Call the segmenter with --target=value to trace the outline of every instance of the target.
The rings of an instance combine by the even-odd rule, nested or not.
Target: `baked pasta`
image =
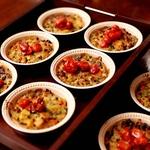
[[[107,150],[149,150],[150,148],[150,126],[147,124],[142,122],[142,120],[138,119],[125,119],[116,123],[109,129],[108,130],[105,135],[105,145]]]
[[[61,121],[63,119],[64,119],[67,113],[67,101],[64,99],[56,95],[48,89],[44,89],[39,88],[32,90],[29,90],[20,96],[16,101],[16,102],[9,105],[9,111],[11,118],[15,123],[20,125],[25,128],[34,130],[47,128],[55,125]]]
[[[38,62],[45,59],[51,55],[53,51],[53,47],[52,43],[48,40],[43,40],[36,36],[29,36],[22,38],[18,40],[17,40],[11,44],[7,50],[7,57],[11,60],[18,63],[24,63],[28,64]]]
[[[102,57],[98,56],[98,57],[90,55],[91,54],[85,53],[79,53],[81,54],[76,54],[68,56],[64,58],[57,64],[56,69],[56,76],[63,82],[69,85],[82,87],[91,86],[95,85],[100,83],[108,77],[109,71],[104,63],[102,59]]]
[[[75,14],[71,14],[57,13],[59,14],[55,14],[51,15],[44,20],[43,22],[43,26],[47,31],[57,33],[65,33],[74,32],[83,28],[84,27],[84,23],[82,19],[79,15]]]
[[[8,69],[10,68],[8,68],[2,64],[0,62],[0,94],[6,90],[10,85],[12,82],[12,75],[10,70]]]
[[[97,48],[106,50],[111,51],[119,51],[126,50],[133,47],[137,42],[138,41],[137,37],[131,34],[123,28],[118,27],[120,26],[114,25],[110,27],[109,26],[105,26],[101,28],[95,30],[91,32],[90,37],[89,35],[89,40],[93,46],[95,46]]]
[[[138,101],[144,106],[148,108],[150,108],[150,77],[148,78],[147,78],[139,83],[139,84],[136,89],[135,94]]]
[[[0,94],[6,90],[10,85],[12,82],[12,75],[10,70],[8,69],[10,68],[8,68],[2,64],[0,62]]]

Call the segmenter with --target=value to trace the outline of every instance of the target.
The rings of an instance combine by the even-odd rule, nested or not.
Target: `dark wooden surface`
[[[12,23],[18,19],[23,16],[34,8],[36,7],[43,2],[45,1],[43,0],[1,0],[0,3],[0,31],[1,31],[11,24]]]
[[[144,40],[141,46],[134,51],[122,54],[109,54],[115,62],[116,66],[116,72],[113,78],[109,82],[102,86],[94,89],[91,89],[90,92],[86,90],[77,90],[69,89],[75,97],[76,101],[76,109],[74,114],[67,124],[57,130],[46,134],[36,135],[24,135],[19,133],[15,131],[6,124],[0,114],[0,142],[6,146],[12,149],[19,150],[37,150],[76,149],[99,149],[97,138],[100,126],[110,117],[118,113],[129,111],[135,111],[142,112],[146,113],[136,106],[132,101],[129,95],[128,87],[131,80],[138,74],[145,70],[140,65],[138,69],[139,62],[137,63],[147,50],[148,50],[150,41],[150,36],[148,37],[149,32],[147,24],[140,24],[132,20],[122,20],[129,23],[129,22],[137,27],[141,30],[144,37]],[[3,30],[1,32],[0,44],[8,37],[13,34],[19,32],[26,30],[32,30],[38,29],[36,22],[39,15],[46,10],[51,9],[56,7],[67,6],[77,7],[83,9],[84,9],[85,4],[83,0],[71,0],[47,1],[41,5],[12,24]],[[46,81],[55,82],[52,78],[50,74],[49,69],[51,63],[53,59],[52,59],[42,64],[32,67],[23,67],[15,66],[18,72],[18,78],[17,82],[15,86],[12,90],[21,85],[27,83],[37,81]],[[84,47],[88,47],[83,38],[84,31],[80,33],[72,36],[57,37],[60,43],[60,48],[57,54],[52,58],[54,58],[59,54],[70,49]],[[92,24],[100,21],[111,20],[119,20],[119,19],[103,15],[89,11],[85,10],[91,15],[92,19]],[[92,6],[97,6],[98,1],[85,1]],[[115,0],[111,5],[113,10],[117,2],[119,6],[119,1]],[[1,97],[1,104],[7,95]],[[140,8],[141,6],[137,4],[136,7]],[[119,104],[120,108],[115,106]],[[107,8],[104,4],[103,8]],[[128,78],[128,82],[124,83]],[[99,1],[99,4],[102,4],[101,1]],[[126,76],[130,73],[131,76]],[[123,94],[123,98],[121,97]]]
[[[142,22],[146,22],[150,24],[150,1],[148,0],[136,1],[138,0],[121,0],[123,1],[117,0],[108,0],[110,1],[102,0],[86,0],[86,6],[90,6],[101,10],[116,14],[128,17],[134,19],[136,19]]]

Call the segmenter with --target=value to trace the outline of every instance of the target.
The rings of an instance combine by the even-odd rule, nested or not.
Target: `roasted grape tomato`
[[[56,20],[55,25],[56,28],[63,29],[65,28],[67,23],[67,19],[65,17],[61,16],[62,17],[58,17]]]
[[[112,31],[109,33],[108,34],[109,38],[110,36],[111,41],[115,41],[121,38],[122,34],[122,31],[120,30],[116,31]]]
[[[18,104],[21,108],[25,109],[24,108],[28,107],[31,102],[31,100],[29,99],[22,99],[22,100],[18,102]]]
[[[27,51],[29,46],[28,43],[24,42],[21,42],[19,45],[21,51],[23,52]]]
[[[121,30],[118,25],[114,25],[111,27],[111,31]]]
[[[80,61],[77,63],[79,67],[81,70],[82,71],[89,71],[90,70],[90,66],[88,62],[86,61]]]
[[[128,128],[124,128],[124,130],[123,130],[119,133],[123,140],[128,141],[128,143],[131,139],[130,130]]]
[[[126,142],[128,141],[120,140],[117,145],[117,150],[130,150],[131,148],[130,143]]]
[[[146,145],[148,143],[148,139],[144,136],[139,138],[134,138],[133,143],[135,145]]]
[[[27,51],[24,52],[24,55],[31,55],[33,53],[33,49],[30,45],[27,50]]]
[[[0,81],[0,89],[4,84],[4,82],[1,78]]]
[[[45,106],[44,103],[37,103],[35,107],[35,111],[37,112],[41,112],[45,110]]]
[[[68,21],[67,21],[66,25],[66,29],[68,29],[69,30],[73,28],[73,26],[72,22]]]
[[[103,48],[105,48],[109,46],[112,41],[111,40],[109,37],[110,36],[105,35],[103,39],[100,43],[100,46]]]
[[[26,109],[32,113],[36,112],[35,107],[31,104],[29,105],[24,109]]]
[[[64,64],[64,70],[69,73],[73,73],[72,74],[76,73],[78,69],[78,66],[76,62],[77,61],[71,60],[70,61],[66,61]]]
[[[93,64],[92,66],[91,64],[90,73],[95,74],[99,72],[100,70],[99,65],[97,64]]]
[[[34,52],[40,52],[42,50],[42,46],[38,43],[34,44],[32,47]]]

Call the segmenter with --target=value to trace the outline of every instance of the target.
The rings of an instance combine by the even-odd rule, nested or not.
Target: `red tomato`
[[[24,55],[31,55],[33,53],[33,49],[30,45],[27,50],[27,51],[24,52]]]
[[[130,130],[127,128],[123,128],[125,129],[120,132],[120,136],[121,136],[123,140],[128,141],[128,142],[132,140],[131,139]]]
[[[36,112],[35,108],[33,104],[29,105],[25,108],[32,113]]]
[[[67,21],[66,25],[66,29],[70,29],[69,30],[73,28],[73,26],[72,22],[68,21]]]
[[[0,89],[4,84],[4,82],[1,78],[0,81]]]
[[[112,29],[107,29],[106,31],[105,29],[104,35],[107,35],[111,30]]]
[[[144,137],[134,138],[133,143],[135,145],[146,145],[148,143],[148,139],[147,138],[143,136]]]
[[[90,70],[90,66],[88,62],[86,61],[80,61],[79,60],[78,65],[82,72],[83,71],[89,71]]]
[[[19,101],[18,105],[22,108],[24,109],[24,108],[28,107],[31,102],[31,100],[29,99],[21,99],[23,100]]]
[[[23,42],[19,44],[20,50],[23,52],[27,51],[29,46],[28,43],[24,42]]]
[[[72,73],[73,74],[77,72],[78,68],[77,62],[74,60],[68,60],[70,61],[66,61],[64,64],[64,70],[69,73]]]
[[[114,24],[111,28],[111,32],[112,31],[120,30],[119,26],[115,25]]]
[[[129,145],[131,144],[126,141],[122,140],[120,140],[117,145],[117,150],[130,150],[131,146]]]
[[[64,29],[65,28],[67,23],[67,19],[65,17],[61,16],[57,18],[55,23],[55,27],[60,29]]]
[[[112,42],[111,38],[107,35],[106,35],[103,40],[104,40],[104,42],[108,45]]]
[[[119,39],[120,39],[120,38],[122,35],[122,31],[120,30],[116,31],[112,31],[109,33],[108,34],[109,38],[110,36],[111,41],[115,41]]]
[[[38,43],[34,44],[32,47],[34,52],[38,52],[42,51],[42,46]]]
[[[99,72],[100,70],[99,66],[97,65],[99,64],[93,64],[90,69],[90,73],[95,74]]]
[[[143,136],[143,132],[139,129],[137,128],[133,128],[131,131],[131,135],[136,138],[139,138]]]
[[[100,47],[105,48],[109,46],[104,40],[102,42],[101,40]]]
[[[41,112],[45,110],[45,107],[43,99],[35,99],[37,100],[33,100],[31,105],[32,105],[30,108],[32,112]]]
[[[45,110],[45,106],[44,103],[37,103],[35,108],[36,112],[41,112]]]
[[[122,35],[122,30],[118,27],[120,26],[114,25],[113,27],[112,25],[111,31],[109,31],[113,33],[112,40],[116,40],[120,38]]]
[[[104,48],[108,47],[112,42],[117,40],[121,38],[122,34],[122,30],[116,25],[112,26],[112,28],[105,31],[103,40],[102,41],[100,44],[101,47]]]
[[[111,38],[107,35],[106,34],[100,44],[101,47],[104,48],[108,47],[112,41],[111,42]]]

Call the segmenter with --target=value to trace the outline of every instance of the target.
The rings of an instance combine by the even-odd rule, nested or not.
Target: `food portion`
[[[75,86],[84,87],[88,86],[92,86],[100,83],[105,80],[108,76],[109,72],[109,70],[104,63],[101,56],[93,56],[87,53],[78,53],[80,54],[76,54],[68,56],[67,56],[64,58],[57,64],[56,69],[56,76],[63,82],[70,85]]]
[[[68,110],[67,107],[67,101],[64,99],[54,94],[51,90],[47,89],[36,88],[38,89],[30,90],[29,90],[23,94],[19,97],[18,98],[15,103],[10,103],[9,107],[9,111],[11,118],[15,123],[20,125],[25,128],[34,130],[47,128],[53,126],[57,124],[62,120],[64,119],[66,115]]]
[[[150,108],[150,77],[148,78],[147,78],[139,83],[136,89],[135,94],[136,97],[139,102],[144,106],[148,108]]]
[[[137,42],[138,41],[137,37],[131,34],[123,28],[118,27],[120,26],[114,25],[112,26],[105,26],[101,28],[95,30],[91,32],[90,37],[89,35],[89,40],[93,46],[94,46],[100,49],[104,49],[110,51],[117,51],[126,50],[133,47]]]
[[[40,37],[34,36],[29,36],[22,38],[18,40],[17,40],[11,44],[7,50],[7,57],[13,61],[19,63],[26,63],[26,64],[38,62],[45,59],[51,55],[53,51],[53,47],[52,43],[48,40],[44,40],[39,38]]]
[[[12,74],[10,70],[8,70],[10,69],[6,67],[6,66],[1,63],[0,64],[0,94],[6,90],[10,85],[12,82]]]
[[[149,150],[150,148],[150,126],[146,123],[142,122],[142,120],[138,119],[125,119],[116,123],[106,132],[105,137],[105,145],[107,150]]]
[[[70,14],[59,13],[51,15],[50,16],[46,18],[43,22],[43,26],[46,30],[50,32],[61,33],[65,33],[74,32],[83,28],[84,27],[84,23],[82,19],[79,15],[75,14]]]

